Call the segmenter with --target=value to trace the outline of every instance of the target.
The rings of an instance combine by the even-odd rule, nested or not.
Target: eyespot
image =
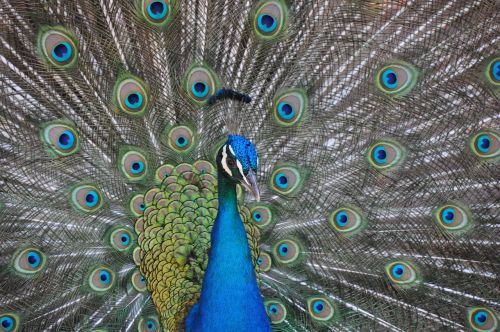
[[[334,315],[334,307],[328,299],[324,297],[314,297],[307,300],[308,311],[311,317],[316,320],[321,321],[326,321],[331,319]]]
[[[212,70],[205,66],[195,66],[189,71],[187,76],[185,89],[188,95],[191,99],[194,102],[201,105],[205,104],[210,96],[216,91],[217,81],[215,74],[213,74]]]
[[[416,83],[417,77],[417,71],[411,64],[400,62],[402,63],[388,65],[379,70],[376,76],[376,84],[379,89],[386,94],[396,97],[404,96],[412,90]]]
[[[464,229],[469,223],[469,217],[468,211],[461,207],[457,205],[451,204],[445,204],[436,211],[435,215],[438,225],[450,231],[455,231]]]
[[[128,230],[124,228],[121,228],[114,230],[111,234],[109,239],[110,241],[111,246],[115,249],[119,251],[126,251],[131,248],[134,238],[132,233]]]
[[[4,313],[0,315],[0,332],[14,332],[18,331],[20,321],[19,316],[13,313]]]
[[[296,168],[289,166],[281,167],[274,170],[271,179],[271,189],[281,194],[286,195],[290,195],[296,192],[300,187],[302,181],[300,172]]]
[[[271,322],[271,324],[277,324],[281,323],[286,319],[287,311],[286,307],[285,307],[281,301],[275,300],[264,301],[265,308],[269,318]]]
[[[390,168],[396,165],[402,161],[403,155],[403,149],[398,143],[394,142],[384,141],[380,141],[371,146],[368,151],[368,159],[371,165],[375,168],[381,170]]]
[[[146,281],[145,277],[139,272],[141,271],[136,270],[132,275],[131,279],[134,289],[138,291],[139,292],[144,292],[147,290]]]
[[[488,63],[486,72],[486,76],[491,83],[499,87],[500,83],[500,57],[495,57],[492,61]]]
[[[133,252],[133,257],[134,263],[138,266],[140,266],[141,260],[142,260],[141,255],[142,253],[140,247],[136,247]]]
[[[417,275],[416,271],[414,267],[408,263],[403,261],[396,261],[386,265],[385,271],[391,282],[401,285],[411,285],[417,281]]]
[[[102,266],[93,270],[90,275],[88,279],[89,286],[95,291],[99,292],[103,292],[108,290],[112,288],[114,284],[115,280],[115,272],[110,269],[106,267]]]
[[[269,207],[262,205],[257,205],[252,208],[250,212],[251,212],[252,219],[255,224],[260,228],[264,227],[268,225],[272,222],[272,212]]]
[[[200,174],[200,175],[211,174],[215,174],[216,170],[214,166],[209,162],[204,160],[197,160],[193,165]]]
[[[494,158],[500,155],[500,135],[493,131],[484,130],[479,132],[472,137],[470,141],[470,147],[473,153],[479,157],[485,159]]]
[[[299,244],[295,241],[290,239],[286,239],[278,242],[274,247],[273,253],[274,257],[278,262],[286,264],[292,263],[296,261],[299,257],[300,252],[300,248]]]
[[[266,272],[270,270],[272,264],[272,260],[269,254],[262,252],[261,252],[256,262],[262,272]]]
[[[297,124],[303,118],[303,114],[306,112],[308,100],[307,95],[301,90],[293,90],[283,93],[275,100],[274,107],[274,117],[277,123],[278,124],[284,126],[291,126]]]
[[[62,28],[52,28],[41,32],[38,40],[41,51],[45,59],[49,61],[53,65],[58,68],[67,68],[71,67],[76,63],[78,52],[76,45],[76,40],[71,33]]]
[[[147,175],[147,171],[148,165],[146,160],[143,154],[138,151],[131,150],[127,152],[122,155],[120,164],[120,168],[123,174],[131,181],[139,181],[144,179]]]
[[[171,13],[171,5],[170,1],[166,0],[143,0],[141,8],[142,9],[142,13],[147,22],[153,25],[158,27],[162,27],[172,20]]]
[[[485,331],[492,332],[497,330],[498,326],[498,322],[495,313],[491,309],[484,307],[474,307],[468,309],[468,322],[471,327],[476,331]]]
[[[169,164],[165,164],[157,168],[156,172],[155,173],[155,180],[156,184],[161,184],[165,178],[171,175],[175,167],[174,166]]]
[[[189,127],[183,126],[178,126],[171,128],[168,134],[168,146],[173,150],[181,153],[190,151],[194,145],[193,135],[193,131]]]
[[[254,18],[253,22],[255,31],[257,37],[261,39],[268,40],[272,39],[278,36],[283,27],[286,20],[287,10],[286,6],[283,1],[276,0],[274,1],[265,1],[260,3],[257,8]]]
[[[82,211],[87,212],[94,212],[98,210],[102,206],[103,202],[102,194],[100,190],[96,187],[92,185],[81,185],[72,190],[71,201],[74,207]]]
[[[43,252],[37,248],[31,247],[27,247],[29,248],[24,249],[18,253],[15,257],[14,264],[15,269],[19,272],[25,274],[33,274],[38,272],[44,268],[46,262],[46,258]]]
[[[332,228],[336,231],[342,233],[346,235],[352,234],[362,226],[364,220],[359,212],[355,208],[341,207],[332,212],[329,218],[329,223]]]
[[[147,107],[149,100],[145,85],[140,79],[131,75],[127,75],[126,77],[119,79],[114,88],[114,94],[116,103],[119,109],[130,115],[143,115]]]
[[[131,212],[135,217],[139,217],[142,216],[145,209],[146,208],[144,200],[144,195],[142,194],[135,194],[131,199],[129,203],[129,208]]]
[[[50,123],[42,126],[42,138],[44,142],[48,145],[52,152],[53,152],[60,156],[67,156],[73,154],[77,151],[79,147],[79,143],[78,136],[75,129],[68,125],[61,123]]]
[[[147,332],[160,331],[161,326],[159,322],[157,317],[153,316],[147,316],[149,317],[142,318],[140,319],[138,327],[138,331],[141,332]]]

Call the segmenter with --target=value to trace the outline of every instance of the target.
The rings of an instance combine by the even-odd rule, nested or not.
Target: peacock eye
[[[155,26],[164,26],[169,20],[170,2],[165,0],[142,0],[142,12],[147,22]]]
[[[67,156],[73,154],[78,151],[79,144],[78,137],[75,129],[68,125],[61,123],[51,123],[43,126],[42,135],[43,139],[53,152],[61,156]]]
[[[132,214],[136,217],[140,217],[143,213],[145,209],[144,196],[143,194],[135,194],[131,199],[129,203],[129,208]]]
[[[286,318],[287,312],[286,308],[283,304],[283,303],[277,300],[268,300],[270,301],[265,301],[264,305],[265,305],[268,316],[271,322],[271,324],[278,324],[283,322]]]
[[[342,233],[346,235],[351,234],[357,230],[361,227],[363,223],[363,219],[360,213],[353,208],[342,207],[332,212],[329,218],[329,223],[332,228],[336,231]]]
[[[326,321],[331,319],[334,315],[334,308],[330,301],[323,297],[314,297],[307,300],[308,310],[309,313],[312,318],[318,321]]]
[[[142,115],[146,109],[148,104],[148,96],[145,85],[139,78],[128,75],[121,79],[116,83],[114,91],[115,99],[120,110],[121,110],[130,115],[136,115],[134,116]]]
[[[275,191],[281,194],[286,195],[290,195],[296,192],[300,187],[302,181],[300,172],[295,167],[289,166],[281,167],[274,170],[271,177],[272,181],[271,184],[271,188]]]
[[[14,265],[15,269],[19,272],[25,274],[33,274],[39,272],[45,265],[46,258],[42,251],[32,247],[30,247],[25,249],[20,252],[15,256]]]
[[[269,207],[262,205],[256,205],[258,206],[254,206],[251,210],[252,219],[257,226],[260,227],[264,227],[268,225],[272,222],[272,213]]]
[[[169,164],[165,164],[157,168],[155,172],[155,180],[156,184],[161,184],[165,178],[171,175],[174,169],[174,166]]]
[[[285,5],[282,1],[276,0],[274,1],[266,1],[261,3],[257,8],[254,18],[254,26],[257,37],[264,39],[272,39],[276,37],[283,28],[286,17],[287,9]]]
[[[147,169],[148,165],[145,156],[141,152],[132,150],[123,154],[121,158],[120,165],[120,169],[125,176],[131,181],[139,181],[144,179],[147,175]]]
[[[416,282],[417,276],[416,271],[413,266],[406,262],[402,261],[396,261],[386,265],[385,271],[387,275],[392,282],[396,284],[403,285],[410,285]]]
[[[215,168],[210,162],[203,160],[197,160],[193,165],[194,168],[198,171],[200,175],[210,174],[214,175],[216,170]]]
[[[0,331],[5,332],[14,332],[18,331],[19,325],[19,317],[16,315],[12,313],[5,313],[1,315],[0,316]]]
[[[383,92],[392,96],[399,97],[408,93],[416,84],[417,72],[415,68],[409,64],[405,63],[394,64],[388,65],[379,70],[376,76],[377,87]]]
[[[186,83],[186,90],[189,97],[196,103],[202,105],[206,103],[211,95],[215,92],[217,83],[215,76],[209,68],[205,66],[194,66],[188,73]]]
[[[135,270],[137,271],[134,271],[131,278],[132,284],[135,290],[136,290],[139,292],[145,292],[147,289],[146,285],[146,281],[144,277],[140,272],[141,271]]]
[[[301,251],[300,246],[296,241],[290,239],[286,239],[278,242],[274,247],[273,254],[276,260],[281,263],[286,264],[292,263],[296,261],[299,257]]]
[[[71,201],[74,207],[82,211],[87,212],[94,212],[98,210],[102,206],[103,202],[102,195],[101,191],[96,187],[92,185],[82,185],[75,188],[72,192]]]
[[[470,145],[472,152],[481,158],[487,159],[496,157],[500,155],[500,136],[496,132],[492,131],[485,130],[479,132],[472,137],[470,141]]]
[[[193,130],[186,126],[177,126],[170,129],[168,135],[168,144],[171,149],[177,152],[181,152],[181,153],[190,151],[194,145],[193,138]]]
[[[486,75],[489,81],[493,84],[497,86],[500,85],[500,58],[498,57],[492,60],[487,66]]]
[[[298,123],[302,119],[305,112],[307,108],[307,97],[305,93],[301,90],[295,89],[281,94],[277,97],[274,103],[274,116],[277,124],[284,126],[291,126]]]
[[[115,249],[119,251],[126,251],[131,248],[133,239],[133,237],[132,233],[128,230],[124,228],[121,228],[114,230],[111,234],[109,239],[111,246]]]
[[[262,272],[266,272],[270,270],[272,264],[272,260],[269,254],[262,252],[261,253],[257,260],[257,264]]]
[[[445,204],[439,208],[436,212],[436,218],[438,225],[449,231],[454,231],[461,230],[468,226],[469,222],[468,212],[463,208],[457,205],[451,204]]]
[[[371,165],[375,168],[381,170],[390,168],[396,165],[402,161],[403,153],[403,149],[398,143],[394,142],[385,141],[381,141],[369,147],[368,154],[368,159]]]
[[[138,330],[141,332],[151,332],[158,331],[160,330],[160,326],[159,322],[157,318],[153,316],[152,316],[145,318],[141,318],[140,322],[139,323]]]
[[[101,292],[107,291],[113,287],[115,278],[115,272],[110,269],[106,267],[102,266],[93,270],[90,274],[88,281],[89,285],[94,291]]]
[[[56,67],[61,68],[67,68],[73,66],[76,62],[78,52],[77,49],[75,40],[69,32],[60,28],[53,28],[41,33],[39,39],[39,44],[42,50],[42,53],[49,62]]]
[[[468,309],[468,322],[471,327],[476,331],[492,331],[490,332],[496,331],[498,326],[498,322],[495,313],[488,308],[484,307],[474,307]]]

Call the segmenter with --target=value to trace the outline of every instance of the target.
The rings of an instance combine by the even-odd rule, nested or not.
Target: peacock
[[[500,2],[493,0],[129,0],[0,0],[0,331],[188,331],[499,331],[500,309],[500,167]]]

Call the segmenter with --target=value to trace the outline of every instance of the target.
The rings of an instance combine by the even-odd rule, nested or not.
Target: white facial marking
[[[227,145],[224,145],[222,153],[222,158],[221,163],[226,173],[230,176],[232,176],[232,173],[227,164]]]
[[[237,166],[240,173],[244,181],[250,186],[250,184],[246,177],[245,177],[242,166],[241,162],[239,160],[235,160],[237,161]]]
[[[229,145],[229,149],[233,156],[236,156],[233,149],[232,149],[231,145]]]

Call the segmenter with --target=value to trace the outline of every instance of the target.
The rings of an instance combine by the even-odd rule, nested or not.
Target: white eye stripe
[[[230,176],[232,176],[232,173],[227,164],[227,145],[224,145],[222,153],[222,158],[221,163],[225,172]]]
[[[250,186],[250,184],[245,175],[243,171],[242,165],[240,161],[238,160],[236,160],[238,169],[244,181]]]
[[[236,156],[233,149],[232,149],[231,145],[229,145],[229,149],[233,156]]]

